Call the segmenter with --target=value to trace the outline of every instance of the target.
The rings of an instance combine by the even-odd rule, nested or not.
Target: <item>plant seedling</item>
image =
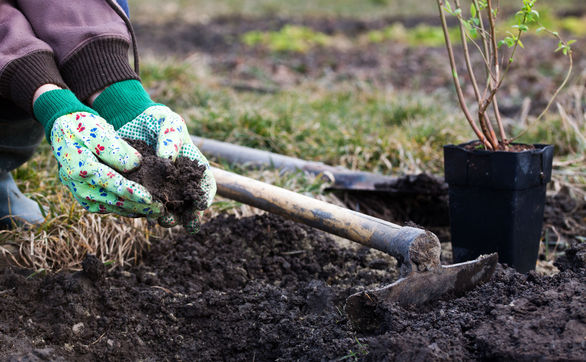
[[[536,32],[546,32],[558,40],[558,45],[554,52],[560,52],[569,58],[569,66],[565,78],[553,94],[545,108],[538,116],[537,121],[547,112],[554,99],[560,91],[568,82],[573,66],[571,46],[575,40],[566,41],[562,39],[559,33],[548,29],[540,24],[540,14],[535,8],[536,0],[522,0],[522,5],[515,15],[515,23],[502,39],[497,38],[496,23],[499,13],[498,3],[495,8],[492,0],[470,0],[469,17],[465,16],[460,0],[454,0],[454,6],[447,0],[436,0],[437,2],[454,85],[456,89],[459,105],[472,129],[485,149],[492,150],[508,150],[508,146],[512,140],[508,138],[504,128],[497,100],[497,93],[508,73],[513,62],[518,49],[524,47],[521,37],[529,31],[531,27],[536,26]],[[465,64],[467,75],[472,86],[477,107],[477,113],[476,118],[467,106],[458,71],[454,49],[449,34],[446,18],[446,13],[456,17],[459,25],[462,47],[462,60]],[[472,51],[468,45],[473,46],[481,55],[483,67],[474,67],[471,58]],[[508,55],[502,58],[499,52],[502,47],[509,48]],[[492,111],[498,131],[498,136],[493,127],[489,107]],[[480,79],[485,79],[482,85]]]

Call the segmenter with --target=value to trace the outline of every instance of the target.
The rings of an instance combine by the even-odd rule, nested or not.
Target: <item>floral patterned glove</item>
[[[182,117],[166,106],[152,102],[140,82],[133,80],[116,83],[109,87],[95,100],[93,107],[113,125],[119,135],[124,138],[144,141],[156,149],[156,154],[160,157],[174,160],[179,156],[184,156],[206,167],[200,186],[205,193],[196,205],[193,211],[193,218],[184,225],[188,231],[193,233],[199,231],[203,210],[207,209],[211,204],[216,192],[216,184],[207,160],[191,140],[185,123]],[[169,227],[177,224],[177,216],[170,214],[159,217],[158,221],[162,226]]]
[[[77,201],[88,211],[102,213],[114,213],[131,217],[160,215],[161,205],[153,202],[151,195],[144,187],[121,176],[116,170],[124,172],[138,167],[140,162],[140,154],[117,135],[112,126],[83,104],[69,90],[55,90],[42,94],[34,104],[35,117],[44,125],[55,156],[59,164],[59,176],[62,183],[68,187]]]

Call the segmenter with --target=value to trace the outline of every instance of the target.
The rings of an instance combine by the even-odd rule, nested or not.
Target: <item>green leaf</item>
[[[453,12],[450,4],[449,1],[446,1],[444,7],[448,13],[453,14]]]
[[[576,42],[576,40],[570,40],[565,44],[570,45]]]
[[[538,33],[546,29],[546,28],[542,26],[542,27],[537,28],[536,31]]]
[[[474,18],[476,17],[477,11],[475,4],[472,2],[471,1],[470,8],[471,17]]]
[[[536,20],[538,20],[540,16],[539,12],[536,10],[531,10],[531,14],[533,15]]]

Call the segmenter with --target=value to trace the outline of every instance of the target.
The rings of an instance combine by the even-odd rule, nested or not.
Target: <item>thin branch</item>
[[[465,62],[468,74],[470,78],[473,88],[477,103],[480,106],[482,102],[480,93],[474,72],[466,37],[466,32],[464,27],[462,18],[458,16],[461,39],[462,43]],[[482,131],[494,147],[498,147],[498,139],[497,139],[489,119],[485,113],[479,113],[479,119]],[[455,0],[456,8],[461,9],[459,0]]]
[[[477,10],[477,14],[479,21],[481,38],[483,43],[484,52],[480,51],[480,52],[488,65],[488,59],[486,58],[490,57],[490,52],[486,36],[488,36],[484,26],[484,22],[482,17],[482,13],[480,10],[477,0],[474,0],[473,3]],[[493,77],[492,70],[489,64],[486,69],[487,83],[485,89],[485,93],[489,86],[491,77]]]
[[[474,45],[480,54],[482,58],[484,64],[487,77],[493,76],[491,72],[489,60],[486,57],[483,51],[478,44],[470,35],[471,34],[466,33],[467,40]]]
[[[453,48],[449,36],[448,28],[443,8],[444,0],[436,0],[438,6],[447,50],[454,83],[460,106],[469,124],[481,142],[488,148],[492,150],[493,148],[492,144],[486,140],[486,138],[477,126],[466,105],[463,93],[459,81],[456,64],[453,52]]]
[[[497,99],[495,94],[492,101],[493,109],[498,128],[502,143],[507,147],[507,139],[499,108]]]
[[[458,15],[458,20],[463,50],[465,62],[468,74],[473,87],[474,93],[478,104],[482,103],[481,102],[480,94],[470,58],[470,53],[468,47],[466,36],[466,31],[464,27],[462,18]],[[461,9],[459,0],[455,0],[455,2],[457,9]]]
[[[489,24],[490,33],[490,37],[489,39],[491,43],[493,63],[495,71],[495,75],[498,80],[499,77],[500,70],[499,68],[498,53],[498,49],[496,39],[496,29],[493,15],[492,2],[491,0],[487,0],[487,8]]]
[[[486,37],[485,31],[484,22],[482,18],[482,13],[479,9],[478,2],[477,0],[473,0],[474,6],[476,7],[478,16],[481,33],[481,38],[483,42],[484,52],[486,55],[490,54],[489,47]],[[493,108],[498,127],[502,142],[506,145],[506,136],[503,125],[497,101],[496,96],[493,99]],[[485,89],[485,94],[489,87],[498,78],[492,74],[491,67],[487,66],[486,71],[487,83]]]
[[[498,49],[496,41],[496,30],[493,13],[492,2],[491,0],[487,0],[487,9],[489,25],[489,36],[490,46],[494,71],[494,75],[497,80],[499,77],[499,72]],[[495,148],[497,148],[499,143],[497,138],[495,141],[496,136],[490,122],[485,114],[486,110],[481,101],[479,103],[479,114],[483,114],[491,133],[491,141],[496,144]],[[498,113],[495,116],[499,130],[503,129],[501,117]],[[485,100],[490,103],[494,98],[494,93],[491,92],[491,95]],[[492,77],[489,80],[490,87],[494,90],[494,81]],[[498,111],[498,107],[495,109]]]
[[[484,112],[488,106],[489,106],[497,91],[500,87],[509,70],[512,63],[521,38],[522,30],[520,29],[517,35],[517,40],[514,45],[505,70],[502,74],[498,79],[496,86],[492,87],[491,91],[489,95],[485,100],[484,104],[480,107]],[[496,38],[495,34],[491,30],[493,40],[496,42]],[[525,14],[522,22],[525,23],[526,19],[526,15]],[[494,26],[494,22],[492,22],[490,26]],[[497,62],[497,68],[498,66],[498,56],[496,60]],[[491,0],[487,0],[489,5]],[[497,77],[498,75],[498,67],[497,69]],[[491,15],[490,11],[488,15]],[[489,19],[493,20],[492,18]]]
[[[557,88],[544,109],[533,122],[539,121],[546,113],[549,109],[554,100],[562,89],[565,87],[569,80],[573,69],[573,59],[572,55],[573,53],[571,49],[568,53],[569,60],[569,64],[568,71],[563,81],[558,88]],[[528,130],[528,127],[510,141],[512,142],[523,136]]]
[[[556,90],[550,99],[544,110],[540,113],[536,119],[536,121],[539,121],[547,112],[552,104],[554,100],[562,89],[563,89],[569,80],[572,72],[573,66],[573,62],[572,51],[570,50],[568,54],[569,58],[569,66],[568,71],[563,81],[560,85]]]

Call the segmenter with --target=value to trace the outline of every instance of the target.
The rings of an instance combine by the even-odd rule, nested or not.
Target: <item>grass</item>
[[[357,337],[355,337],[355,341],[357,345],[358,346],[356,350],[349,350],[347,355],[344,356],[338,359],[338,361],[357,361],[362,357],[368,355],[368,345],[364,344],[363,344],[359,341]]]
[[[314,47],[336,47],[346,49],[354,45],[366,43],[376,44],[390,41],[403,44],[412,47],[444,47],[444,35],[441,26],[435,26],[421,23],[409,28],[405,27],[402,22],[396,22],[381,29],[371,30],[354,37],[349,37],[342,34],[329,35],[303,26],[287,25],[276,31],[264,31],[254,30],[244,33],[239,39],[248,46],[261,46],[275,53],[286,53],[291,52],[306,53]],[[570,37],[586,37],[586,16],[581,18],[573,17],[567,17],[561,18],[557,17],[549,11],[542,11],[542,24],[531,24],[529,34],[532,36],[551,37],[545,32],[536,33],[536,29],[542,25],[550,29],[558,29],[565,32]],[[497,38],[502,40],[508,32],[514,31],[517,23],[513,15],[498,24],[497,33]],[[448,31],[453,44],[460,44],[460,32],[458,26],[451,26]]]
[[[331,43],[330,37],[322,33],[314,31],[306,27],[290,25],[286,25],[281,30],[274,32],[251,31],[246,33],[242,36],[242,41],[249,46],[262,45],[268,47],[271,51],[282,52],[290,51],[295,52],[307,52],[312,46],[325,45]]]

